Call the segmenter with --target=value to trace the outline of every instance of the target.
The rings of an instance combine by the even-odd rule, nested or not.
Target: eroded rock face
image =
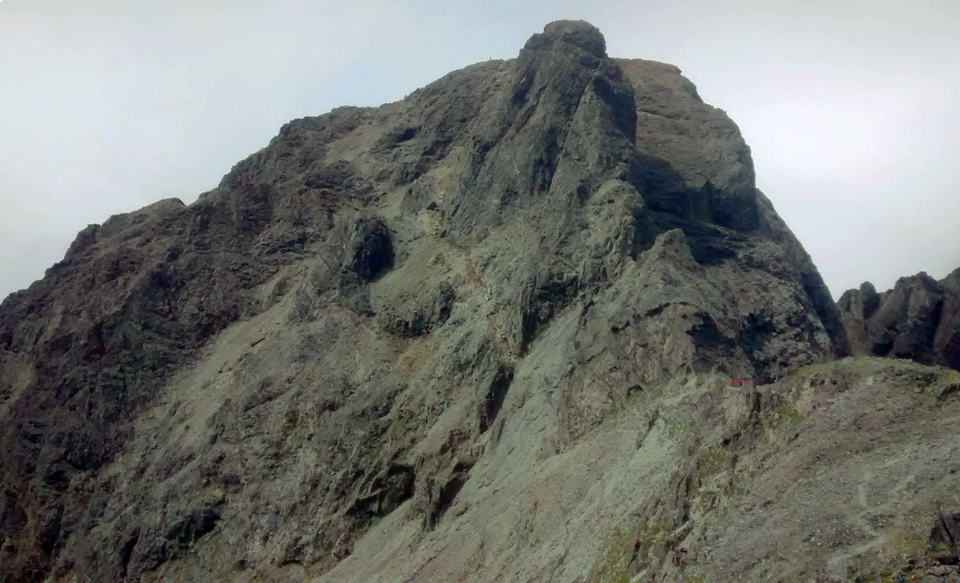
[[[960,370],[960,268],[939,282],[922,272],[916,276],[901,278],[892,290],[878,294],[871,283],[864,283],[859,290],[847,290],[837,303],[853,349],[860,354],[912,359],[925,364],[937,364]]]
[[[393,266],[393,247],[388,229],[378,217],[372,216],[360,216],[351,221],[347,228],[345,257],[346,263],[345,268],[358,276],[365,281],[370,281]]]
[[[602,34],[586,22],[557,22],[529,40],[516,60],[487,62],[456,71],[398,102],[374,109],[344,108],[287,123],[266,148],[237,164],[215,189],[190,206],[168,200],[86,229],[44,279],[0,304],[0,578],[11,581],[49,576],[122,581],[172,577],[198,580],[297,577],[326,573],[358,550],[358,541],[378,523],[419,533],[440,532],[465,512],[464,492],[511,486],[499,496],[516,497],[554,455],[580,447],[638,395],[667,393],[684,384],[737,375],[768,384],[796,368],[847,353],[848,345],[836,308],[810,259],[754,183],[749,150],[726,114],[701,102],[692,84],[666,64],[608,58]],[[626,515],[657,502],[655,498],[619,499],[617,512]],[[535,565],[510,580],[549,580],[549,567]],[[657,462],[671,468],[694,446],[688,443]],[[505,560],[520,560],[524,545],[499,550]],[[587,577],[596,564],[575,562]]]
[[[652,207],[679,215],[703,220],[741,231],[749,231],[758,227],[760,219],[753,166],[749,148],[740,137],[738,127],[723,113],[703,103],[692,83],[680,75],[680,70],[672,65],[640,60],[619,60],[620,67],[635,89],[636,117],[636,156],[633,171],[637,180],[648,185],[648,200]]]

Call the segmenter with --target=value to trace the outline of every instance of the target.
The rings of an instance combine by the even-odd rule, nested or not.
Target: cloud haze
[[[452,70],[486,58],[513,58],[527,38],[555,18],[584,18],[604,31],[611,56],[648,58],[674,63],[697,85],[704,100],[729,112],[752,147],[759,184],[812,255],[835,296],[867,279],[885,290],[900,276],[925,270],[938,279],[960,265],[960,165],[960,109],[952,106],[960,92],[960,3],[955,0],[799,2],[727,1],[467,2],[412,1],[320,2],[91,0],[81,3],[46,0],[5,0],[0,7],[0,295],[28,285],[61,257],[79,229],[168,196],[190,202],[217,183],[233,164],[266,144],[284,122],[346,104],[375,105],[394,100]]]

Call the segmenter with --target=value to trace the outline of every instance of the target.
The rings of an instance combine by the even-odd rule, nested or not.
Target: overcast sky
[[[602,29],[611,56],[654,59],[678,65],[708,103],[724,109],[737,122],[753,152],[758,183],[811,254],[835,297],[868,279],[883,291],[899,277],[924,270],[939,280],[960,263],[960,0],[829,0],[811,1],[727,0],[466,2],[462,1],[138,0],[1,0],[0,5],[0,297],[28,285],[62,256],[77,232],[90,223],[172,196],[192,203],[199,193],[213,188],[234,163],[267,144],[284,122],[344,105],[377,105],[398,99],[450,71],[487,58],[514,58],[527,38],[555,18],[585,19]]]

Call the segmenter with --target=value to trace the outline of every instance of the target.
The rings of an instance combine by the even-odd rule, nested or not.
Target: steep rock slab
[[[558,377],[564,362],[554,354],[574,328],[572,319],[562,318],[519,369],[504,407],[515,411],[472,470],[449,509],[431,532],[407,527],[415,513],[411,506],[402,507],[371,529],[350,556],[315,581],[643,581],[683,582],[693,580],[748,581],[793,580],[843,581],[897,578],[948,582],[960,575],[960,549],[949,537],[960,502],[956,481],[960,438],[955,430],[960,375],[951,370],[874,358],[854,358],[801,368],[767,386],[730,388],[724,375],[698,374],[665,380],[622,397],[615,414],[576,441],[555,448],[537,447],[539,434],[552,432],[550,399],[559,393],[525,389]]]

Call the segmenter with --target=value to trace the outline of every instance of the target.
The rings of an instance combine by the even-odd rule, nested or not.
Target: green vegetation
[[[645,570],[650,566],[654,559],[659,557],[662,553],[666,546],[667,539],[670,533],[669,525],[659,519],[654,519],[642,530],[637,534],[634,555],[638,558],[640,570]]]
[[[661,417],[664,428],[664,434],[670,439],[675,440],[679,440],[683,437],[689,434],[690,430],[689,424],[683,421],[671,419],[665,417]]]
[[[607,539],[603,562],[603,568],[592,580],[598,583],[619,583],[629,581],[627,569],[632,558],[633,544],[634,538],[628,529],[620,529]]]
[[[789,373],[788,377],[803,380],[807,380],[824,371],[831,363],[827,363],[820,363],[797,368],[793,370]]]
[[[603,568],[591,578],[591,582],[600,583],[619,583],[630,580],[629,566],[636,559],[638,572],[643,572],[659,559],[664,552],[671,532],[670,525],[655,516],[639,529],[621,528],[609,537],[605,545]],[[644,575],[641,580],[647,580]]]
[[[701,483],[705,482],[710,478],[724,471],[726,468],[730,455],[725,448],[720,445],[714,445],[703,451],[698,460],[697,467],[697,475]]]
[[[854,373],[860,375],[870,374],[880,370],[903,364],[886,358],[860,356],[858,357],[847,357],[840,360],[830,361],[805,366],[794,369],[789,373],[788,377],[800,380],[808,380],[823,372],[832,371],[840,373]],[[913,366],[922,367],[922,365],[910,365]]]
[[[884,547],[891,552],[900,555],[913,555],[921,553],[928,549],[927,542],[920,537],[908,534],[900,534],[885,543]]]
[[[786,403],[776,410],[774,417],[773,428],[789,430],[799,427],[805,420],[804,416],[790,403]]]

